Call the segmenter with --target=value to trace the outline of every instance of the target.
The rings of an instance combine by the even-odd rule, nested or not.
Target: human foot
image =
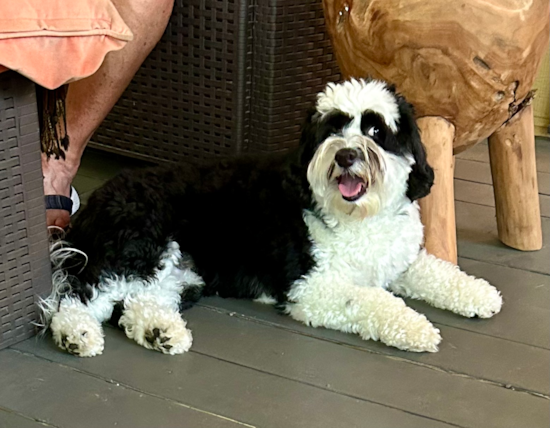
[[[57,160],[52,158],[48,159],[43,154],[42,161],[44,193],[46,197],[46,220],[47,226],[54,226],[65,229],[69,226],[71,214],[75,212],[79,204],[79,199],[75,190],[71,187],[71,183],[75,176],[79,166],[68,160],[59,159]]]

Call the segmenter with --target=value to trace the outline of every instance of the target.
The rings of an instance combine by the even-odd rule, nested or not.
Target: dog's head
[[[392,88],[379,80],[349,80],[340,84],[329,84],[323,93],[318,94],[316,106],[309,114],[301,137],[301,161],[307,168],[307,178],[316,203],[326,214],[342,214],[362,217],[374,215],[384,208],[397,203],[407,196],[412,201],[427,196],[433,183],[433,170],[427,163],[425,150],[421,141],[412,106]]]

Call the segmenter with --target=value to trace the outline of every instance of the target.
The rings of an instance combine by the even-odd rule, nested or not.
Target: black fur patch
[[[89,262],[83,272],[69,271],[74,276],[73,287],[83,300],[90,298],[90,290],[85,284],[97,284],[103,272],[130,277],[151,278],[168,241],[172,239],[179,243],[182,252],[192,255],[196,272],[205,280],[204,294],[218,294],[225,297],[255,298],[265,293],[274,297],[279,301],[285,301],[288,286],[307,272],[313,265],[307,228],[302,219],[303,210],[313,206],[305,173],[308,165],[302,164],[297,150],[289,154],[218,161],[199,166],[190,164],[157,167],[122,173],[93,193],[87,205],[77,216],[67,238],[72,245],[89,255]]]
[[[406,154],[410,154],[414,157],[415,162],[409,175],[407,196],[413,201],[421,198],[429,194],[434,178],[434,173],[432,168],[427,162],[425,149],[422,143],[416,122],[413,107],[402,96],[397,96],[398,105],[400,116],[398,133],[395,136],[386,125],[384,119],[379,115],[371,111],[367,111],[362,115],[361,128],[363,134],[367,135],[372,128],[374,135],[370,137],[382,148],[386,151],[402,156]]]
[[[397,98],[400,117],[397,138],[400,146],[405,147],[407,152],[413,155],[415,162],[409,175],[407,196],[413,201],[424,197],[429,194],[434,181],[434,172],[432,168],[428,163],[425,148],[422,143],[418,127],[415,118],[415,114],[413,106],[406,101],[403,97],[398,95]]]
[[[301,161],[302,165],[307,165],[313,156],[318,146],[327,138],[332,135],[340,135],[344,127],[350,123],[352,119],[349,115],[337,110],[326,115],[321,119],[319,114],[315,109],[311,109],[308,113],[307,118],[302,130],[302,134],[300,143],[301,153]]]
[[[387,126],[383,118],[378,114],[371,111],[363,113],[361,120],[361,130],[363,134],[368,136],[384,150],[390,152],[397,154],[402,154],[403,148],[400,147],[397,140],[391,131]]]
[[[202,287],[196,286],[192,286],[184,289],[183,294],[182,292],[179,308],[180,312],[183,312],[185,310],[190,309],[193,305],[199,301],[203,294]]]
[[[348,115],[340,111],[336,110],[327,114],[319,123],[317,127],[317,140],[319,144],[327,138],[332,135],[341,135],[342,129],[351,122],[352,118]]]

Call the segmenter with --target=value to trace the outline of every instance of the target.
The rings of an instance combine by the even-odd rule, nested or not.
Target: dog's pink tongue
[[[361,186],[363,182],[360,178],[347,175],[342,176],[338,185],[339,190],[344,197],[353,197],[357,195],[361,190]]]

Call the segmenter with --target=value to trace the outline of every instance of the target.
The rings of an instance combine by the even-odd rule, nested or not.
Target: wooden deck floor
[[[548,243],[550,228],[550,142],[538,140],[538,165],[545,246],[540,252],[524,253],[506,247],[497,240],[494,208],[486,145],[480,145],[459,156],[456,165],[456,202],[460,266],[469,273],[486,278],[501,290],[505,300],[503,311],[492,320],[466,319],[416,301],[408,304],[426,314],[442,331],[443,341],[437,354],[418,354],[402,352],[350,335],[322,329],[308,328],[258,303],[208,298],[185,314],[196,341],[187,355],[171,357],[141,348],[115,329],[106,327],[106,346],[103,356],[83,360],[58,351],[50,340],[31,339],[0,352],[0,428],[33,428],[44,427],[83,428],[126,427],[130,428],[267,427],[341,428],[356,427],[381,428],[477,427],[482,428],[540,428],[550,426],[550,257]],[[122,161],[105,154],[88,152],[75,185],[84,197],[119,169]]]

